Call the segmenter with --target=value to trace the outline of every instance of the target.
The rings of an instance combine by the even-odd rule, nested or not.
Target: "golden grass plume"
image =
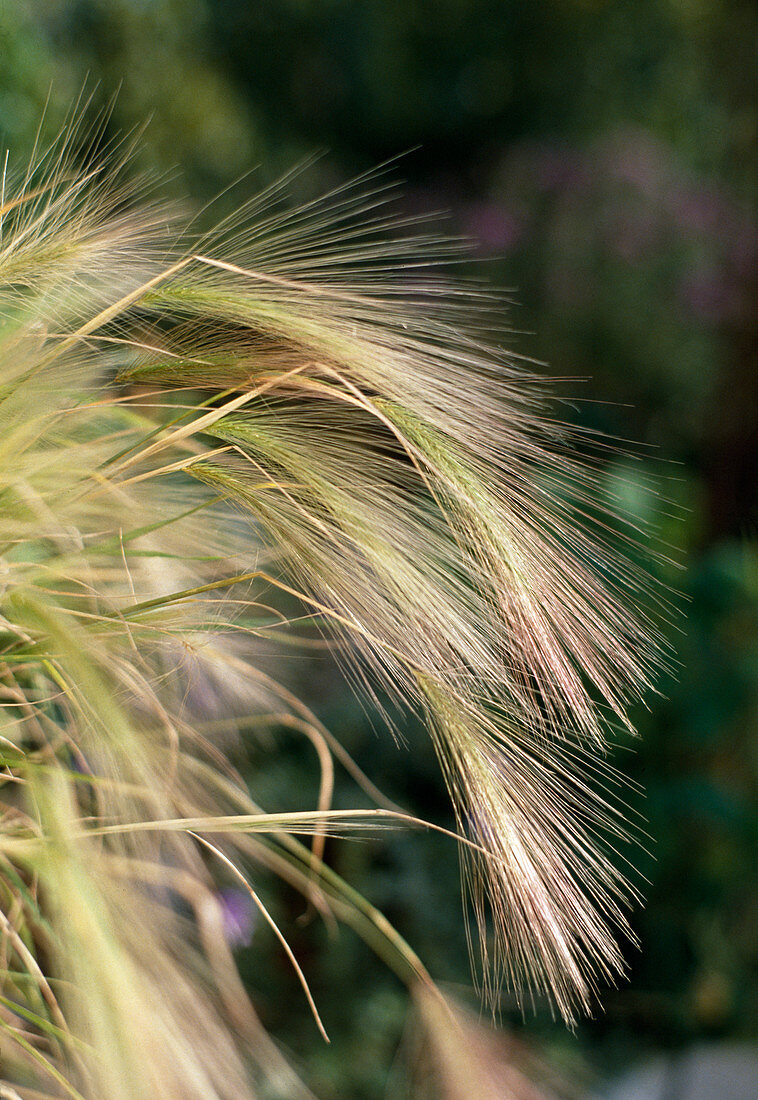
[[[0,216],[0,745],[3,797],[0,839],[0,1025],[7,1092],[78,1097],[244,1097],[266,1080],[266,1095],[309,1096],[258,1023],[224,936],[217,876],[234,874],[262,908],[254,887],[256,867],[273,871],[304,891],[322,913],[350,923],[413,985],[429,979],[411,949],[321,861],[323,833],[403,819],[329,811],[330,756],[341,751],[303,706],[256,665],[256,641],[287,629],[276,604],[282,595],[336,644],[347,672],[361,689],[381,688],[425,716],[455,805],[485,953],[485,980],[494,990],[503,977],[520,998],[547,994],[567,1019],[590,1009],[597,986],[624,968],[613,930],[629,934],[624,911],[629,892],[607,850],[626,825],[590,772],[614,782],[602,759],[607,726],[647,689],[657,657],[655,631],[634,605],[649,605],[647,578],[606,545],[595,472],[574,459],[567,430],[551,417],[541,383],[476,333],[492,303],[483,291],[445,284],[430,264],[446,247],[388,230],[381,188],[345,189],[296,211],[277,212],[266,193],[210,238],[178,231],[167,209],[123,185],[118,149],[99,162],[86,157],[87,129],[81,117],[19,176],[3,171]],[[322,761],[322,797],[316,810],[276,815],[260,810],[201,719],[275,714],[312,738]],[[315,834],[311,850],[296,837]]]

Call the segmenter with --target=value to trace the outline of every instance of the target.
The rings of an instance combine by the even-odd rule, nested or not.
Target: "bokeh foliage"
[[[407,211],[450,210],[448,229],[469,235],[480,260],[473,273],[514,288],[509,344],[524,355],[548,361],[553,376],[587,379],[558,389],[578,400],[566,412],[589,431],[639,440],[643,449],[604,457],[606,486],[666,547],[672,564],[657,567],[686,613],[669,631],[680,665],[637,718],[642,739],[618,758],[623,771],[644,785],[653,856],[641,867],[650,881],[647,909],[634,915],[643,950],[631,954],[632,982],[606,998],[606,1014],[579,1032],[590,1064],[607,1071],[650,1049],[716,1035],[754,1037],[758,1012],[758,788],[758,553],[755,542],[758,453],[758,66],[758,13],[746,0],[299,0],[18,0],[0,5],[0,132],[15,149],[29,149],[47,97],[46,128],[53,133],[86,80],[98,103],[120,87],[110,128],[129,130],[153,115],[142,142],[141,162],[175,176],[173,187],[203,201],[258,164],[248,191],[318,150],[328,153],[293,184],[297,197],[412,149],[395,171],[406,179]],[[298,928],[292,943],[307,970],[335,1043],[323,1049],[283,958],[256,942],[239,953],[242,969],[262,995],[261,1013],[295,1057],[310,1065],[314,1087],[323,1097],[374,1097],[385,1090],[406,1010],[398,985],[347,936],[333,943],[315,921]],[[329,858],[397,924],[438,977],[456,984],[469,981],[454,854],[445,841],[399,835],[355,844],[330,842]],[[322,718],[391,797],[445,824],[447,811],[433,759],[411,727],[412,753],[389,751],[333,670],[304,674],[292,664]],[[316,786],[310,749],[285,733],[273,749],[257,748],[248,761],[273,808]],[[561,1058],[574,1059],[574,1041],[541,1016],[525,1024]],[[285,921],[298,903],[281,891],[269,900]],[[236,191],[217,205],[231,209]]]

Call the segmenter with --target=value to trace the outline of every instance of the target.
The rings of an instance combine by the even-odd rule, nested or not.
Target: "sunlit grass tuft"
[[[398,811],[332,813],[333,755],[375,797],[379,793],[301,703],[257,666],[258,639],[284,633],[283,598],[328,638],[358,690],[382,689],[426,718],[456,810],[490,992],[505,980],[523,1002],[546,995],[568,1021],[591,1009],[598,987],[624,970],[613,931],[630,934],[624,913],[631,893],[606,850],[628,834],[611,795],[615,776],[602,760],[607,727],[648,689],[657,657],[655,631],[634,606],[650,604],[646,577],[607,546],[595,474],[573,457],[566,430],[551,419],[539,382],[475,334],[488,296],[442,283],[429,264],[446,250],[435,240],[387,239],[383,195],[342,190],[324,202],[280,215],[255,202],[213,238],[172,237],[166,211],[120,184],[120,152],[81,168],[84,122],[79,117],[58,145],[3,182],[0,263],[0,747],[4,803],[0,839],[1,1026],[7,1087],[75,1097],[243,1097],[266,1081],[264,1095],[309,1096],[258,1022],[225,938],[219,883],[229,873],[248,891],[273,935],[288,947],[254,887],[261,868],[300,888],[324,919],[350,923],[420,996],[429,1021],[439,1014],[424,966],[385,920],[322,862],[324,834],[415,823]],[[312,740],[322,773],[319,804],[294,815],[262,812],[207,729],[207,717],[288,725]],[[291,957],[319,1027],[324,1028],[297,960]]]

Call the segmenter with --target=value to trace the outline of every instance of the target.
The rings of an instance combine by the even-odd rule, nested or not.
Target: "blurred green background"
[[[219,212],[318,151],[324,154],[291,185],[297,200],[405,153],[391,172],[405,184],[402,211],[445,212],[444,229],[468,237],[476,276],[511,289],[509,347],[548,365],[562,395],[574,398],[564,415],[586,428],[641,443],[629,456],[607,454],[602,469],[607,495],[619,499],[663,558],[654,566],[685,612],[669,629],[678,667],[636,719],[642,738],[618,754],[619,768],[645,788],[651,854],[634,857],[647,884],[647,906],[633,915],[642,950],[629,949],[630,983],[604,996],[604,1013],[571,1036],[540,1007],[524,1021],[505,999],[502,1016],[584,1089],[652,1051],[679,1049],[706,1039],[756,1039],[758,1028],[758,548],[758,8],[745,0],[10,0],[0,0],[0,135],[15,156],[27,157],[46,101],[45,133],[54,134],[85,83],[99,104],[118,90],[109,129],[127,131],[149,118],[138,160],[164,176],[162,188],[200,204],[252,169],[256,171],[215,206]],[[334,1043],[322,1045],[285,959],[262,930],[238,956],[264,1018],[324,1100],[361,1100],[399,1093],[408,1012],[403,990],[346,931],[333,941],[318,922],[295,923],[303,902],[271,883],[269,897],[311,982]],[[329,859],[395,923],[438,977],[472,1005],[455,851],[433,836],[397,834],[381,841],[329,842]],[[405,728],[411,750],[396,748],[330,671],[299,676],[320,715],[388,795],[445,825],[450,813],[432,752],[419,730]],[[311,747],[284,732],[274,745],[252,748],[247,763],[258,798],[271,809],[315,802],[317,773]],[[338,788],[339,805],[355,804],[354,790]]]

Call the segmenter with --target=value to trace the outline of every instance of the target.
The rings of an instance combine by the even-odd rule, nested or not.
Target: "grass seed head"
[[[445,248],[432,239],[389,236],[383,193],[343,190],[324,203],[278,214],[261,202],[244,211],[245,231],[228,225],[214,238],[166,237],[166,212],[121,185],[117,153],[103,165],[73,153],[81,120],[66,138],[3,188],[0,249],[0,677],[5,804],[0,849],[6,996],[36,1022],[31,1031],[5,1006],[0,1018],[21,1068],[70,1096],[252,1096],[248,1059],[287,1096],[307,1095],[261,1028],[225,944],[219,886],[226,859],[244,879],[259,865],[298,885],[322,911],[352,923],[399,971],[416,981],[423,971],[412,952],[321,861],[318,834],[311,854],[296,840],[297,827],[262,813],[230,765],[208,717],[265,722],[268,714],[305,731],[321,755],[322,793],[316,818],[304,816],[302,829],[327,830],[331,740],[300,702],[257,667],[258,641],[286,630],[285,606],[326,633],[355,683],[382,687],[426,717],[462,829],[476,849],[466,864],[484,947],[486,985],[549,996],[568,1020],[591,1008],[596,988],[624,969],[611,926],[628,933],[623,911],[630,895],[607,848],[627,834],[608,792],[614,777],[603,760],[606,731],[649,686],[657,655],[655,631],[635,606],[651,604],[647,578],[607,544],[596,471],[578,461],[533,376],[476,335],[488,298],[430,275]]]

